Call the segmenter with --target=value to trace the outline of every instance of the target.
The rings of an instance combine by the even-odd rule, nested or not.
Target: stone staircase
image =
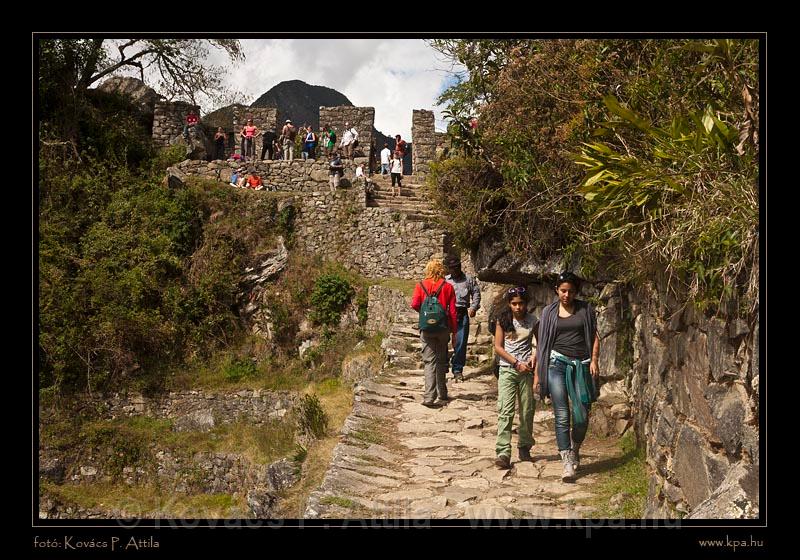
[[[398,315],[395,321],[382,345],[387,355],[387,365],[399,368],[410,369],[423,369],[421,354],[422,344],[419,337],[418,318],[418,313],[412,310]],[[491,337],[477,333],[480,325],[473,319],[470,326],[470,334],[467,347],[467,364],[475,366],[487,366],[492,356],[491,343]],[[452,347],[449,352],[452,354]]]
[[[403,176],[403,186],[400,190],[400,196],[391,196],[391,180],[389,175],[373,174],[371,178],[375,188],[372,196],[368,198],[367,207],[381,207],[390,208],[404,214],[412,221],[433,221],[437,214],[425,194],[422,181],[411,175]]]

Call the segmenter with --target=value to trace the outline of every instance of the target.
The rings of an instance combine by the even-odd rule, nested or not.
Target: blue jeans
[[[451,362],[452,369],[454,376],[461,376],[466,362],[467,345],[469,333],[469,314],[465,312],[462,314],[457,314],[457,323],[456,342]]]
[[[557,361],[551,355],[548,371],[548,383],[554,411],[556,438],[559,451],[571,449],[570,432],[570,409],[565,377],[566,364]],[[579,444],[583,442],[588,426],[588,416],[585,424],[573,424],[572,429],[572,442]]]
[[[389,164],[381,164],[381,175],[385,175],[389,174]]]

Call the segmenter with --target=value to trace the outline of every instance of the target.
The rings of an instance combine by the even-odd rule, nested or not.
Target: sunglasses
[[[527,291],[525,287],[516,287],[509,289],[507,292],[508,295],[524,295]]]

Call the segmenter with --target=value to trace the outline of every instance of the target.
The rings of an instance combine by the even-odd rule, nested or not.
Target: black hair
[[[503,329],[505,333],[516,331],[513,324],[513,314],[509,306],[507,304],[505,309],[501,312],[497,318],[497,322]],[[529,297],[527,291],[524,287],[516,287],[507,291],[504,297],[504,301],[508,304],[515,297],[521,297],[527,304],[529,301]]]
[[[454,255],[447,255],[444,260],[444,265],[451,268],[457,267],[461,268],[461,260]]]
[[[581,281],[579,277],[573,273],[568,271],[565,271],[558,275],[555,284],[556,289],[563,283],[567,282],[573,284],[576,290],[579,290],[581,286]]]

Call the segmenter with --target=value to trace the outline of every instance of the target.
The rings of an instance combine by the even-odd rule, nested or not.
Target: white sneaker
[[[571,450],[564,450],[559,452],[561,456],[563,464],[562,479],[563,482],[573,482],[575,479],[575,469],[572,461],[571,454],[572,454]]]
[[[575,471],[577,471],[580,465],[580,444],[573,444],[570,457]]]

